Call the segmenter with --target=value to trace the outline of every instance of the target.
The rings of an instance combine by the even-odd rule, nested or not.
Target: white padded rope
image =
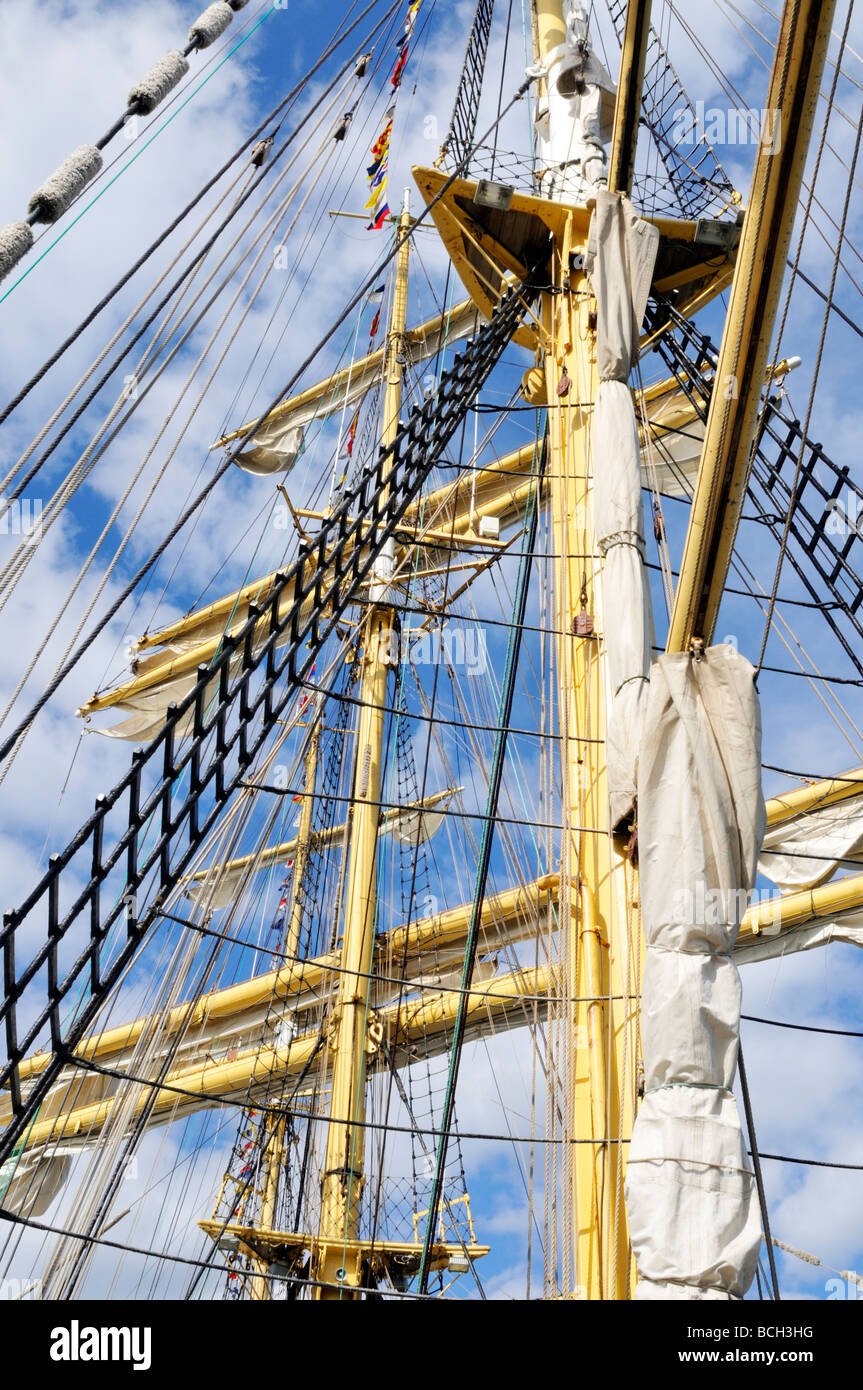
[[[28,212],[39,222],[53,223],[66,211],[77,196],[100,171],[103,163],[101,152],[94,145],[81,145],[74,150],[31,196],[28,205]]]
[[[101,451],[94,456],[94,451],[126,403],[121,394],[77,462],[43,510],[41,532],[42,539],[98,461]],[[274,184],[232,242],[173,328],[175,332],[236,248],[266,202],[303,154],[305,147],[300,147],[282,170]],[[21,576],[37,550],[37,545],[19,545],[7,565],[0,569],[0,611],[4,607]],[[241,256],[224,281],[225,285],[259,241],[266,247],[269,230],[286,210],[311,168],[316,164],[329,139],[328,135],[305,172],[267,220],[250,247]],[[348,78],[320,115],[312,128],[312,134],[332,119],[332,113],[343,101],[345,91],[352,81]],[[160,377],[183,346],[199,322],[199,317],[185,331],[156,372],[155,379]],[[143,367],[157,347],[156,341],[147,349],[132,373],[139,384],[143,379]],[[242,290],[263,253],[263,247],[248,270],[238,293]],[[0,724],[8,713],[11,703],[0,718]],[[237,301],[236,294],[227,313],[232,310]],[[224,322],[224,317],[216,329],[217,334]],[[171,318],[170,312],[163,325]],[[212,336],[207,351],[214,340]]]
[[[31,226],[27,222],[19,221],[0,227],[0,282],[30,250],[34,240]]]
[[[123,126],[125,117],[118,121],[98,145],[80,145],[35,192],[28,205],[28,221],[13,222],[0,227],[0,283],[34,247],[31,223],[52,223],[58,220],[88,183],[101,171],[103,164],[101,149]],[[170,50],[133,86],[127,99],[127,111],[150,115],[190,70],[186,55],[179,50]],[[204,10],[192,26],[189,35],[189,46],[201,50],[212,45],[228,27],[235,13],[245,8],[250,0],[217,0]]]
[[[152,66],[150,70],[133,86],[127,99],[127,107],[135,107],[144,114],[150,114],[182,79],[189,72],[189,63],[181,50],[170,50]]]
[[[234,12],[227,0],[218,0],[201,13],[189,30],[188,41],[199,49],[207,48],[220,37],[232,21]]]

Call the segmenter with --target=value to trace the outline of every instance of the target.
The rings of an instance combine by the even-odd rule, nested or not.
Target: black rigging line
[[[801,280],[814,292],[818,295],[827,306],[828,310],[833,312],[840,318],[859,336],[863,339],[863,329],[832,299],[805,274],[797,266],[796,273],[797,277]],[[793,268],[793,264],[790,260],[786,263]]]
[[[658,34],[651,23],[649,34],[642,99],[642,120],[654,139],[657,151],[664,165],[676,200],[685,217],[696,218],[702,215],[712,199],[705,197],[705,188],[712,189],[714,202],[718,195],[727,200],[734,189],[704,133],[699,131],[696,114]],[[608,0],[608,10],[621,46],[625,29],[627,6],[626,0]],[[689,116],[688,156],[683,153],[681,136],[672,137],[682,115]]]
[[[752,472],[748,492],[780,547],[780,557],[786,557],[815,603],[821,597],[803,562],[812,566],[834,601],[822,607],[823,616],[855,669],[863,678],[863,661],[836,619],[839,613],[853,628],[858,637],[863,638],[863,625],[859,613],[863,590],[849,560],[850,551],[860,537],[852,526],[841,548],[834,544],[827,527],[843,487],[862,501],[863,493],[850,479],[849,470],[833,464],[819,444],[812,441],[798,420],[788,417],[776,396],[765,397],[752,450]],[[664,328],[655,345],[700,419],[705,420],[718,356],[713,343],[667,301],[659,298],[651,306],[651,329]],[[778,491],[783,509],[779,517],[766,513],[752,486],[754,480],[775,509]],[[803,501],[804,488],[817,495],[815,506],[821,508],[820,519]],[[793,485],[781,473],[787,462],[794,466]],[[827,485],[822,484],[817,475],[820,466],[830,475]],[[798,557],[785,541],[791,536],[803,554]],[[840,587],[840,582],[852,591],[846,595]],[[787,537],[781,526],[786,521]],[[765,604],[773,604],[769,594]]]
[[[278,1106],[267,1105],[267,1110],[291,1122],[293,1118],[291,1103],[297,1096],[319,1052],[325,1043],[326,1035],[322,1029],[308,1058],[287,1098],[283,1097]],[[218,1241],[230,1223],[233,1212],[230,1210],[214,1240],[210,1261],[218,1250]],[[253,1173],[249,1173],[239,1193],[235,1195],[234,1211],[253,1182]],[[275,1140],[278,1128],[274,1125],[259,1152],[259,1158],[263,1158],[268,1148]],[[200,1267],[184,1296],[189,1301],[193,1296],[201,1277]],[[247,1108],[253,1088],[250,1084],[247,1096],[242,1099],[242,1109]],[[212,1267],[207,1260],[204,1267]]]
[[[767,1203],[754,1125],[754,1121],[743,1053],[742,1045],[738,1039],[738,1070],[750,1147],[749,1152],[752,1159],[761,1214],[763,1235],[767,1250],[774,1301],[781,1299],[773,1245],[771,1236]]]
[[[413,855],[408,900],[402,918],[408,922],[412,921],[417,884],[417,874],[420,862],[419,846]],[[400,1084],[397,1074],[391,1063],[391,1053],[386,1049],[385,1054],[390,1070],[384,1113],[388,1119],[394,1083]],[[425,798],[433,740],[429,737],[426,742],[421,786],[414,789]],[[435,716],[439,690],[440,663],[435,666],[430,707],[430,724]],[[446,602],[451,580],[452,549],[447,556],[446,572],[442,584],[442,604]],[[373,1239],[377,1232],[382,1185],[379,1181],[376,1194],[374,1215],[371,1225]],[[407,942],[402,967],[402,977],[397,998],[398,1007],[402,1005],[408,959]],[[396,698],[406,709],[404,667],[399,673]],[[480,1278],[465,1249],[465,1254],[469,1261],[471,1272],[484,1301],[486,1297]],[[397,757],[399,737],[407,726],[401,717],[397,714],[396,739]],[[467,417],[467,411],[462,422],[459,457],[463,457],[465,432]],[[379,1163],[382,1172],[386,1137],[384,1132]],[[406,1108],[412,1121],[416,1124],[416,1118],[409,1103]],[[454,1228],[460,1237],[459,1227],[454,1222]],[[450,1120],[456,1128],[454,1113]],[[430,1090],[429,1101],[431,1108],[432,1098]],[[424,1141],[420,1135],[420,1142],[425,1148]],[[454,517],[450,526],[454,526]]]
[[[506,22],[504,48],[501,66],[500,80],[497,105],[498,114],[501,109],[507,62],[512,14],[513,0],[509,0]],[[499,130],[495,130],[493,145],[490,178],[494,180]]]
[[[821,1026],[795,1023],[749,1015],[741,1013],[741,1019],[766,1025],[801,1031],[837,1036],[863,1038],[863,1032],[859,1031],[829,1028]]]
[[[85,1234],[89,1236],[95,1235],[106,1223],[112,1202],[125,1175],[127,1162],[134,1152],[143,1134],[157,1098],[157,1091],[152,1090],[147,1096],[144,1104],[123,1139],[108,1182],[103,1186]],[[63,1296],[68,1299],[73,1295],[81,1276],[86,1269],[91,1248],[86,1242],[77,1251],[68,1277],[64,1276]],[[157,1073],[157,1083],[168,1075],[185,1029],[181,1027],[178,1031],[174,1046],[167,1049]],[[215,963],[219,945],[214,943],[210,951],[209,960],[210,965]],[[186,1018],[191,1018],[195,1005],[194,1000],[190,1000]]]
[[[838,774],[825,778],[823,773],[812,774],[768,764],[761,764],[765,770],[778,773],[784,776],[799,779],[805,782],[818,783],[827,780],[838,783],[844,783],[848,785],[859,785],[863,788],[863,777]]]
[[[85,653],[164,553],[173,540],[199,508],[234,463],[253,434],[265,424],[279,403],[285,398],[336,332],[379,279],[381,271],[396,257],[404,242],[412,237],[434,207],[445,195],[458,176],[456,172],[450,175],[435,195],[376,267],[259,418],[250,425],[205,486],[188,505],[170,531],[153,551],[111,606],[58,672],[14,731],[0,746],[0,764],[7,757],[41,710]],[[529,77],[517,90],[502,114],[503,117],[526,93],[535,79]],[[338,510],[343,525],[348,520],[341,505]],[[483,138],[487,137],[497,126],[495,121]],[[434,437],[434,428],[430,425],[429,438]],[[456,363],[469,356],[470,348]],[[357,530],[355,522],[351,524],[351,532]]]
[[[152,310],[143,320],[129,341],[122,346],[91,389],[7,497],[8,503],[19,497],[66,437],[134,346],[138,343],[181,285],[203,261],[218,239],[297,137],[305,125],[319,110],[315,104],[310,106],[295,128],[247,185],[215,230],[193,256]],[[152,378],[138,394],[113,432],[115,436],[147,396],[158,378]],[[374,29],[330,83],[327,92],[332,89],[371,39]],[[221,293],[222,289],[216,289],[197,318],[197,324]]]
[[[88,1235],[0,1209],[0,1218],[12,1224],[72,1239],[83,1241],[89,1244],[114,1249],[129,1254],[141,1255],[149,1258],[187,1266],[198,1270],[199,1274],[216,1271],[210,1260],[202,1260],[123,1242],[108,1239],[103,1236]],[[297,1276],[266,1273],[257,1277],[263,1277],[272,1283],[285,1283],[310,1287],[338,1289],[343,1292],[343,1286]],[[444,1295],[423,1295],[407,1292],[385,1290],[384,1297],[399,1300],[452,1301]]]
[[[788,1163],[803,1166],[815,1167],[839,1170],[863,1171],[863,1164],[855,1164],[813,1159],[807,1159],[798,1157],[761,1152],[760,1157],[764,1159]]]

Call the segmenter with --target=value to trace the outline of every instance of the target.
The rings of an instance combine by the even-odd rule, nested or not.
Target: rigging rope
[[[22,733],[26,731],[71,671],[157,562],[228,471],[252,437],[266,422],[353,311],[379,279],[381,271],[396,257],[404,241],[412,238],[436,205],[446,194],[458,175],[453,174],[446,179],[438,192],[412,222],[411,226],[400,236],[351,298],[347,305],[325,332],[257,420],[252,422],[208,482],[186,507],[168,533],[151,553],[110,607],[38,698],[26,716],[0,746],[0,764],[7,757]],[[517,90],[498,119],[503,119],[514,105],[524,97],[534,79],[530,76]],[[499,123],[496,119],[482,138],[486,140]]]
[[[178,396],[105,524],[43,640],[37,648],[0,717],[1,727],[43,653],[46,645],[57,628],[105,539],[142,474],[205,358],[225,325],[254,270],[268,250],[268,233],[286,211],[305,177],[305,172],[282,201],[258,235],[261,246],[191,370]],[[54,671],[55,678],[62,669],[174,457],[227,353],[249,315],[275,264],[273,258],[248,298],[228,340],[178,435],[168,452],[102,576]],[[333,149],[329,135],[315,153],[310,167],[317,167],[314,179],[284,235],[288,236],[327,168]],[[34,550],[23,549],[21,562],[6,586],[0,605],[2,609]],[[150,384],[150,389],[200,321],[200,315],[173,350]],[[80,485],[116,435],[116,430],[89,463],[86,471],[76,481],[76,487]],[[0,785],[5,778],[23,741],[23,736],[0,769]],[[53,509],[42,531],[53,523],[59,512]],[[0,587],[6,575],[0,571]],[[328,144],[331,155],[323,157]],[[68,493],[60,505],[66,506]],[[282,177],[287,173],[290,163],[283,172]]]
[[[220,0],[205,11],[191,27],[185,50],[170,50],[131,88],[124,113],[94,145],[80,145],[30,197],[27,219],[0,228],[0,281],[26,255],[33,245],[32,225],[41,222],[54,224],[61,217],[102,169],[102,150],[124,127],[128,120],[140,114],[151,114],[189,72],[188,54],[208,47],[219,38],[233,19],[233,12],[244,8],[249,0]]]
[[[448,131],[441,147],[441,158],[452,153],[456,170],[466,174],[471,154],[475,147],[475,134],[494,5],[494,0],[477,0],[476,8]]]
[[[738,1070],[750,1147],[749,1152],[752,1158],[761,1215],[763,1235],[766,1244],[774,1301],[780,1301],[780,1293],[769,1223],[769,1217],[761,1167],[754,1126],[754,1121],[746,1071],[744,1062],[742,1045],[738,1039]]]
[[[850,177],[848,181],[824,317],[819,338],[806,415],[801,434],[801,445],[796,464],[768,609],[756,670],[756,682],[764,660],[796,503],[807,438],[826,341],[830,307],[834,295],[839,266],[839,258],[844,240],[851,200],[853,179],[863,135],[863,109],[857,127]],[[811,186],[814,190],[840,68],[837,62],[828,107],[828,118],[824,124]],[[794,278],[793,272],[777,339],[777,346],[781,346]],[[811,202],[807,204],[794,266],[800,259]],[[853,1],[849,5],[839,58],[840,62],[853,10]]]
[[[538,529],[539,500],[537,491],[533,495],[529,528],[521,555],[520,568],[513,608],[514,627],[508,644],[505,672],[502,683],[495,744],[489,778],[485,817],[476,874],[471,917],[465,944],[462,988],[468,990],[472,978],[479,935],[479,925],[486,888],[495,828],[495,821],[504,765],[521,641],[521,625],[524,619],[531,576],[532,556]],[[418,1277],[420,1292],[426,1292],[430,1270],[431,1252],[439,1208],[450,1125],[466,1024],[466,995],[461,995],[453,1031],[442,1123],[444,1133],[440,1136]],[[539,466],[540,478],[544,469],[546,452],[544,446]]]
[[[250,135],[201,188],[192,199],[93,308],[5,407],[0,412],[0,425],[4,422],[78,338],[146,262],[154,254],[240,157],[256,142],[276,118],[280,118],[274,130],[279,129],[290,109],[309,81],[376,5],[379,0],[370,0],[363,11],[341,34],[331,39],[317,60]],[[394,0],[383,19],[374,26],[361,45],[338,72],[331,86],[342,77],[364,51],[364,47],[387,22],[398,7],[400,0]],[[161,276],[149,293],[153,292],[165,276]],[[264,176],[263,171],[256,180],[256,186]],[[209,248],[205,246],[199,256],[204,255]],[[308,115],[299,124],[301,129]]]

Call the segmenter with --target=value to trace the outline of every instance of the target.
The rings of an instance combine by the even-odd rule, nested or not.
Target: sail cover
[[[617,825],[632,811],[635,798],[635,774],[642,706],[650,665],[653,628],[650,594],[645,563],[639,437],[628,378],[639,351],[639,338],[659,242],[658,230],[637,216],[629,199],[598,189],[589,237],[588,267],[597,302],[597,365],[600,378],[593,417],[593,516],[598,548],[603,562],[604,633],[611,704],[607,728],[607,762],[612,825]]]
[[[757,1199],[732,1088],[738,1049],[740,979],[731,954],[752,885],[766,819],[760,779],[760,714],[752,667],[731,645],[711,646],[700,662],[685,652],[662,655],[652,667],[646,703],[638,772],[640,894],[647,947],[642,1002],[645,1095],[633,1131],[625,1185],[631,1240],[639,1273],[637,1299],[726,1299],[742,1297],[754,1276],[761,1236]]]

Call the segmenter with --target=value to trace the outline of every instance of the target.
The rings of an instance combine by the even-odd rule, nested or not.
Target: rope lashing
[[[771,1242],[773,1246],[787,1253],[808,1264],[830,1270],[838,1274],[850,1284],[863,1288],[863,1277],[854,1271],[846,1270],[838,1270],[826,1263],[817,1256],[771,1236]]]
[[[32,248],[34,240],[31,228],[34,223],[53,223],[63,215],[82,191],[99,173],[103,164],[101,151],[133,115],[150,115],[189,72],[188,53],[209,47],[226,30],[235,12],[244,8],[250,0],[218,0],[202,13],[190,28],[187,49],[167,51],[135,84],[128,95],[126,111],[97,145],[81,145],[72,152],[33,194],[29,201],[27,221],[17,221],[0,227],[0,282]]]

